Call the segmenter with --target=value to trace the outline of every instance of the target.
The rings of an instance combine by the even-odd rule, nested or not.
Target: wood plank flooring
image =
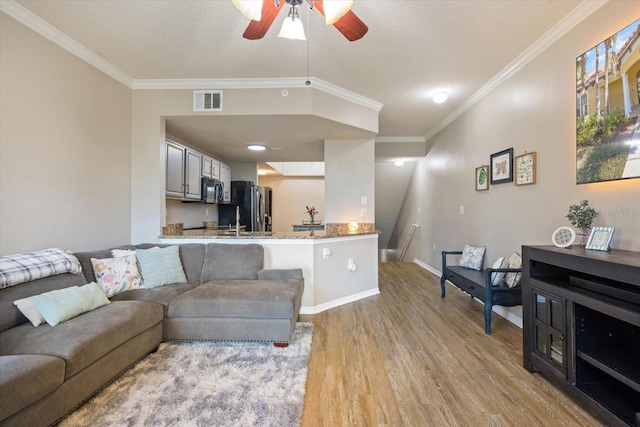
[[[491,336],[485,336],[482,305],[454,287],[448,287],[446,299],[440,299],[439,279],[416,264],[410,263],[380,263],[379,278],[380,295],[312,315],[301,316],[301,320],[314,322],[314,334],[310,358],[302,426],[598,426],[603,425],[538,374],[532,374],[522,367],[522,330],[494,313]]]

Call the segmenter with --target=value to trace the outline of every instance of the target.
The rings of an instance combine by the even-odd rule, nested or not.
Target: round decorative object
[[[566,248],[573,244],[576,238],[576,234],[574,230],[570,227],[563,226],[555,230],[552,235],[552,241],[555,246],[562,248]]]

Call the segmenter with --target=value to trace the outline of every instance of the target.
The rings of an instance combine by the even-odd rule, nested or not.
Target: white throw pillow
[[[497,273],[492,273],[491,282],[493,287],[494,286],[498,286],[503,279],[506,273],[502,272],[495,272]],[[501,257],[496,260],[492,266],[493,269],[506,268],[505,257]]]
[[[33,301],[33,296],[14,301],[14,305],[16,305],[20,312],[36,327],[45,322],[44,318],[40,312],[36,307]]]
[[[523,273],[506,273],[504,279],[505,283],[511,288],[519,285]],[[512,254],[508,260],[507,264],[507,268],[517,269],[522,267],[522,258],[518,252]]]

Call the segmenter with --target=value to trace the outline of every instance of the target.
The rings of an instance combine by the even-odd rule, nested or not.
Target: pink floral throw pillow
[[[112,258],[98,259],[92,258],[91,261],[95,273],[96,281],[102,288],[108,297],[130,290],[140,288],[142,279],[137,264],[136,255],[127,256]]]

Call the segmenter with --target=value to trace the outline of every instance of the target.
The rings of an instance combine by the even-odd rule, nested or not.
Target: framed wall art
[[[475,173],[475,190],[480,191],[489,190],[489,165],[484,165],[476,168]]]
[[[494,154],[490,155],[490,185],[511,182],[513,182],[513,147]]]
[[[515,157],[514,161],[515,173],[515,185],[528,185],[536,183],[536,152],[531,152]]]

